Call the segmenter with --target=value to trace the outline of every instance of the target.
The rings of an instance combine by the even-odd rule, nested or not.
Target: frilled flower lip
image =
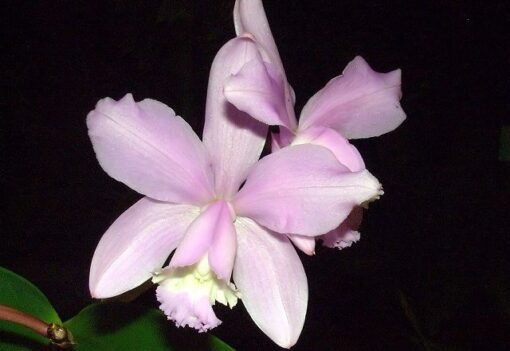
[[[235,306],[240,295],[233,284],[218,278],[214,271],[210,268],[208,254],[204,254],[198,262],[192,265],[183,267],[168,267],[161,271],[154,274],[152,281],[159,285],[156,291],[157,299],[161,304],[160,308],[170,320],[174,321],[178,327],[188,326],[203,332],[218,326],[221,322],[214,313],[212,307],[217,301],[231,308]]]
[[[156,295],[157,299],[161,304],[160,308],[164,312],[168,319],[173,321],[177,327],[183,327],[187,326],[195,329],[201,332],[205,332],[221,324],[221,322],[214,313],[210,302],[208,294],[191,294],[187,291],[177,293],[168,288],[164,285],[160,285],[156,290]]]

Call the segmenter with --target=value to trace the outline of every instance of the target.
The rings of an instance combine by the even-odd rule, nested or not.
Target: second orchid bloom
[[[379,73],[372,70],[363,58],[357,57],[349,63],[342,74],[332,79],[305,104],[298,122],[294,111],[295,95],[289,83],[261,1],[257,0],[237,0],[234,9],[234,22],[237,35],[249,35],[255,40],[263,58],[262,60],[249,62],[235,75],[226,82],[224,91],[228,101],[265,124],[279,126],[279,133],[272,136],[272,146],[273,152],[288,145],[309,144],[320,145],[330,150],[341,163],[350,170],[355,172],[365,169],[364,161],[355,147],[347,139],[365,138],[377,136],[392,131],[402,123],[406,116],[399,103],[401,96],[401,78],[400,69],[387,73]],[[354,208],[350,216],[337,228],[319,237],[325,246],[341,248],[349,246],[361,236],[357,230],[362,218],[362,208]],[[305,237],[289,233],[289,237],[298,248],[310,255],[315,252],[315,238]]]

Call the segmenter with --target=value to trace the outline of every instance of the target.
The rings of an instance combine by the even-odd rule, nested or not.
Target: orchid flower
[[[221,324],[211,307],[217,302],[232,307],[241,299],[251,317],[261,330],[280,346],[289,347],[295,344],[303,327],[308,299],[307,280],[302,264],[286,233],[294,233],[305,237],[321,235],[338,226],[355,206],[378,197],[381,193],[379,182],[367,171],[352,172],[344,166],[324,147],[310,144],[288,147],[259,160],[265,141],[268,127],[237,109],[226,101],[223,92],[225,79],[236,73],[248,62],[261,60],[258,48],[250,38],[241,36],[230,41],[221,48],[212,64],[208,87],[203,141],[194,133],[190,126],[169,107],[158,101],[146,99],[136,103],[130,93],[118,101],[108,98],[101,100],[87,118],[89,133],[98,161],[106,173],[144,196],[117,219],[104,234],[95,251],[91,266],[89,287],[93,298],[107,298],[121,294],[138,286],[150,278],[157,285],[156,294],[162,311],[178,326],[188,326],[203,332]],[[163,265],[173,251],[169,264]]]
[[[298,122],[294,110],[295,95],[287,80],[284,68],[263,7],[261,0],[236,0],[234,8],[234,24],[238,35],[249,33],[257,43],[263,60],[249,62],[235,75],[231,77],[225,86],[225,95],[228,101],[254,118],[266,124],[280,126],[279,134],[273,134],[273,151],[289,145],[310,144],[320,145],[329,149],[345,167],[354,172],[365,170],[365,164],[359,152],[347,139],[366,138],[380,135],[393,130],[403,122],[405,115],[399,103],[401,95],[401,72],[397,70],[387,73],[378,73],[372,70],[363,58],[357,57],[349,63],[341,75],[332,79],[305,104]],[[357,230],[362,218],[362,208],[356,208],[345,223],[341,226],[321,237],[325,246],[343,248],[360,239]],[[293,242],[303,251],[308,254],[314,254],[315,242],[314,238],[289,235]]]

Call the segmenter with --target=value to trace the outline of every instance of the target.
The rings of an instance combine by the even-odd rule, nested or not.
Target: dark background
[[[500,127],[508,123],[509,9],[505,1],[265,1],[265,7],[291,84],[297,93],[297,112],[329,79],[337,75],[355,55],[361,54],[376,71],[403,70],[403,107],[409,117],[398,130],[378,138],[355,141],[371,171],[384,185],[385,195],[369,209],[361,229],[362,241],[347,250],[319,249],[316,257],[302,257],[309,278],[310,298],[306,324],[295,350],[503,350],[508,343],[510,312],[508,199],[510,194],[510,164],[498,161]],[[141,196],[107,176],[99,167],[87,135],[85,117],[99,99],[108,96],[118,99],[130,91],[139,100],[148,97],[167,103],[201,134],[209,67],[218,48],[234,35],[231,14],[233,1],[186,1],[182,0],[134,1],[3,1],[4,46],[1,55],[6,92],[1,98],[2,155],[1,180],[4,193],[0,248],[0,264],[28,278],[42,289],[66,320],[91,301],[88,291],[88,271],[94,248],[108,226]],[[278,348],[259,331],[240,304],[233,311],[220,307],[215,309],[224,323],[213,332],[239,350],[269,350]],[[140,298],[139,303],[157,306],[152,290]]]

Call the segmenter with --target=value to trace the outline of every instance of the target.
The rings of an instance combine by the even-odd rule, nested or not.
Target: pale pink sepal
[[[259,226],[251,220],[246,218],[238,218],[235,224],[238,235],[238,250],[234,270],[234,281],[241,294],[243,304],[253,320],[262,331],[278,345],[285,348],[289,348],[295,344],[302,330],[307,308],[308,294],[307,279],[301,262],[294,248],[286,236],[275,234]]]
[[[268,127],[228,103],[223,92],[225,81],[232,75],[238,73],[244,64],[251,61],[260,55],[254,42],[246,37],[241,37],[230,40],[222,47],[214,59],[211,69],[208,86],[203,141],[211,157],[217,194],[227,200],[236,193],[251,167],[259,158],[265,142]]]
[[[337,132],[329,128],[318,126],[320,127],[312,127],[300,132],[293,141],[292,144],[295,145],[310,143],[316,145],[324,146],[332,152],[338,160],[352,172],[356,172],[365,169],[365,164],[358,150],[345,138]]]
[[[314,126],[330,127],[349,139],[374,137],[391,131],[398,127],[404,120],[406,116],[399,102],[401,95],[401,71],[397,70],[387,73],[380,73],[373,71],[363,58],[358,56],[348,64],[342,75],[332,79],[327,85],[313,96],[304,106],[300,119],[300,129],[305,129]]]
[[[306,254],[310,256],[315,255],[316,238],[308,236],[305,236],[293,234],[289,234],[288,237],[294,245],[295,246],[300,250]]]
[[[172,258],[170,262],[170,267],[179,267],[190,266],[196,263],[208,252],[209,254],[209,263],[212,269],[220,279],[228,281],[230,280],[236,249],[236,236],[233,224],[232,212],[228,204],[224,201],[217,201],[206,207],[194,221],[190,225]]]
[[[157,101],[148,99],[136,103],[130,93],[118,101],[108,98],[100,100],[93,111],[88,114],[87,123],[91,140],[100,165],[113,178],[124,183],[136,191],[157,200],[198,205],[205,203],[214,196],[214,192],[208,158],[201,142],[190,126],[169,107]]]
[[[175,292],[161,284],[156,290],[156,295],[157,299],[160,303],[160,309],[164,312],[168,319],[174,321],[177,327],[181,327],[188,326],[202,332],[206,332],[222,323],[216,316],[212,308],[211,304],[207,295],[196,296],[191,292]]]
[[[360,234],[358,230],[363,218],[363,209],[360,207],[356,207],[341,225],[337,228],[321,236],[320,238],[322,241],[324,246],[341,249],[349,247],[354,243],[360,240]]]
[[[178,205],[159,202],[146,198],[142,198],[121,215],[110,227],[102,237],[95,251],[92,261],[89,280],[91,295],[95,298],[107,298],[121,294],[136,287],[150,278],[153,272],[161,268],[164,262],[178,244],[188,226],[199,213],[199,208],[189,205]]]
[[[276,69],[274,65],[256,59],[247,63],[239,72],[228,79],[225,84],[224,91],[226,99],[240,110],[247,113],[252,117],[268,125],[280,125],[290,129],[288,118],[285,109],[284,81],[282,76]]]
[[[324,234],[338,226],[349,214],[354,207],[377,198],[382,194],[381,185],[367,170],[352,173],[336,159],[332,152],[322,146],[303,144],[284,148],[261,159],[254,168],[243,187],[233,201],[237,215],[251,218],[261,225],[280,233],[313,236]]]

